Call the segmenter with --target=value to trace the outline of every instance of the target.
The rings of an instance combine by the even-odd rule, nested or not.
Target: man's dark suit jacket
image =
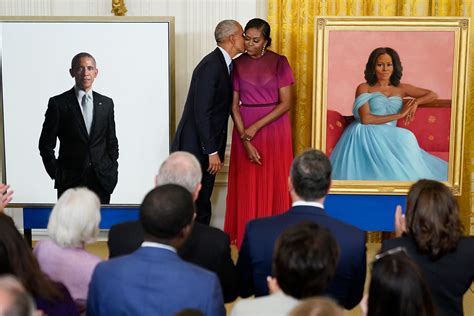
[[[362,298],[366,273],[366,255],[365,236],[364,232],[357,228],[339,221],[328,216],[323,209],[311,206],[295,206],[285,213],[270,217],[251,220],[247,225],[237,264],[237,269],[240,279],[240,296],[245,297],[252,295],[259,296],[268,295],[266,277],[272,274],[272,258],[275,241],[286,228],[302,221],[312,221],[328,229],[336,239],[340,249],[340,255],[335,275],[326,291],[328,295],[337,300],[340,305],[347,309],[351,309],[357,305]]]
[[[431,291],[433,301],[437,309],[437,316],[459,316],[463,315],[463,296],[470,287],[474,279],[474,237],[461,237],[455,250],[445,254],[436,260],[430,259],[428,255],[420,252],[413,238],[408,235],[383,241],[381,251],[383,252],[398,247],[404,247],[410,256],[418,266],[423,273],[426,281]]]
[[[193,153],[200,161],[208,164],[208,155],[217,151],[223,161],[226,146],[228,119],[230,114],[233,93],[231,81],[228,71],[228,68],[223,55],[218,47],[212,52],[204,57],[196,67],[193,73],[187,98],[181,119],[176,132],[175,138],[171,147],[172,151],[183,150]]]
[[[118,143],[115,132],[114,107],[112,99],[93,91],[93,118],[90,135],[88,135],[82,113],[73,87],[72,89],[54,97],[50,98],[39,142],[39,149],[46,170],[50,177],[55,180],[55,188],[63,191],[69,188],[82,184],[85,170],[89,167],[93,168],[98,180],[105,191],[112,193],[117,183],[118,171]],[[57,159],[54,151],[57,139],[61,142]]]
[[[179,256],[185,261],[193,263],[216,273],[220,280],[225,302],[231,302],[235,300],[238,295],[238,282],[235,267],[231,258],[229,239],[227,234],[216,228],[208,226],[195,222],[191,233],[188,239],[185,243],[178,251]],[[132,221],[113,225],[110,230],[108,238],[109,256],[111,258],[128,254],[139,248],[144,239],[144,232],[140,221]]]
[[[209,154],[218,152],[221,162],[224,160],[227,137],[228,118],[230,114],[233,94],[232,83],[224,56],[220,49],[216,48],[213,52],[204,57],[196,67],[193,73],[187,98],[181,119],[178,126],[174,140],[171,146],[171,151],[185,151],[194,154],[200,163],[203,175],[201,183],[202,187],[195,203],[197,211],[196,221],[209,225],[211,218],[211,197],[216,176],[207,172],[209,165]]]

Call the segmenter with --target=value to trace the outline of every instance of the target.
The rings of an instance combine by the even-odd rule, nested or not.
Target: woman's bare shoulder
[[[364,82],[364,83],[359,84],[356,90],[355,96],[357,97],[361,94],[364,93],[368,93],[369,91],[369,87],[368,83]]]

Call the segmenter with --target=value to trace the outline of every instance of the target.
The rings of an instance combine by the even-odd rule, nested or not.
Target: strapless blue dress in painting
[[[330,158],[333,168],[332,178],[336,180],[370,180],[393,181],[415,181],[422,178],[443,181],[447,181],[448,171],[447,162],[428,153],[419,147],[417,140],[413,133],[407,129],[396,127],[396,120],[383,124],[364,124],[360,123],[359,108],[368,102],[372,115],[388,115],[398,113],[402,107],[402,100],[399,96],[386,97],[383,93],[375,92],[373,93],[363,93],[356,98],[353,108],[354,121],[345,130],[333,151]]]

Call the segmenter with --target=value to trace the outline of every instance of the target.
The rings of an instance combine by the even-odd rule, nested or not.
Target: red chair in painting
[[[403,120],[398,120],[397,125],[399,127],[408,129],[414,134],[418,141],[419,146],[426,151],[446,161],[449,159],[450,124],[451,118],[451,100],[436,100],[430,103],[421,105],[417,109],[414,120],[410,124],[406,125]],[[327,110],[326,149],[326,153],[329,157],[339,139],[348,125],[354,121],[354,116],[342,116],[338,111]]]

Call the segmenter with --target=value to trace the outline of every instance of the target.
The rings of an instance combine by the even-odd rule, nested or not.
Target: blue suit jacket
[[[94,271],[90,285],[87,303],[87,316],[102,315],[173,315],[186,308],[198,309],[206,315],[214,316],[226,315],[219,281],[215,274],[199,267],[186,262],[179,258],[174,252],[164,249],[149,247],[142,247],[131,254],[100,263]]]
[[[279,235],[288,227],[306,220],[314,222],[328,229],[336,239],[340,249],[340,255],[335,275],[327,290],[327,294],[337,300],[341,306],[347,309],[351,309],[359,303],[363,294],[366,271],[366,257],[365,236],[364,232],[357,228],[339,221],[330,217],[320,208],[309,206],[295,206],[285,213],[275,216],[251,220],[247,225],[237,264],[237,268],[240,275],[240,293],[243,298],[252,295],[259,296],[268,295],[266,277],[272,274],[272,259],[274,244]]]

